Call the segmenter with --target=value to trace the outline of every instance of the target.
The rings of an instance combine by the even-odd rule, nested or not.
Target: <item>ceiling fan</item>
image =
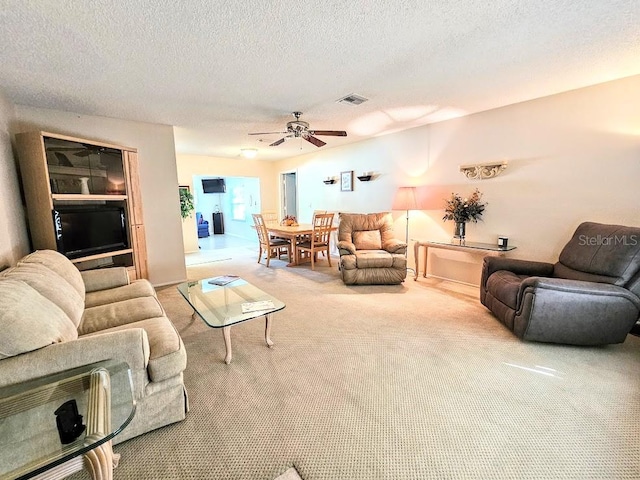
[[[326,146],[326,142],[319,139],[314,135],[327,136],[347,136],[346,131],[322,130],[311,130],[308,123],[299,119],[303,112],[296,111],[292,113],[296,119],[287,123],[285,132],[267,132],[249,133],[249,135],[259,135],[284,134],[284,137],[270,144],[269,146],[276,146],[281,144],[288,138],[302,138],[307,141],[318,147]]]

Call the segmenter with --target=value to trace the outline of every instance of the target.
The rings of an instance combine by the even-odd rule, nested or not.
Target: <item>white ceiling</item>
[[[0,0],[0,91],[17,104],[176,126],[176,152],[236,158],[241,148],[259,148],[258,159],[275,160],[313,151],[318,147],[299,139],[273,147],[267,146],[282,135],[248,136],[249,132],[282,131],[291,112],[299,109],[314,130],[346,130],[349,137],[323,137],[327,148],[468,113],[472,113],[640,73],[640,0],[394,0],[328,1],[204,0]],[[336,100],[353,92],[371,99],[360,106],[340,105]]]

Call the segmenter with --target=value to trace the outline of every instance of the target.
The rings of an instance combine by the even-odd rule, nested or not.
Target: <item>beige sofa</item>
[[[55,251],[43,250],[25,256],[16,266],[0,272],[0,387],[17,383],[103,360],[114,359],[127,362],[132,372],[134,395],[137,403],[135,416],[132,421],[113,441],[118,443],[146,432],[184,419],[188,406],[182,375],[188,361],[182,340],[157,299],[152,285],[146,280],[129,281],[125,268],[118,267],[80,272],[67,258]]]
[[[349,285],[356,284],[400,284],[406,279],[406,243],[394,238],[393,221],[390,212],[364,214],[339,213],[338,246],[340,257],[339,269],[344,283]]]

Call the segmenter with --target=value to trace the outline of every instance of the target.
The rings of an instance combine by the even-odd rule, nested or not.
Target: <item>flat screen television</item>
[[[203,193],[225,193],[226,189],[225,180],[222,178],[215,178],[211,179],[202,179]]]
[[[53,216],[56,236],[57,250],[68,258],[73,259],[103,253],[121,250],[129,248],[129,242],[127,233],[125,209],[117,206],[103,205],[62,205],[54,207]]]

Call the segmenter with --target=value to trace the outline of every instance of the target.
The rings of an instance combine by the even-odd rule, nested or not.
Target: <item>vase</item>
[[[80,184],[81,194],[88,195],[90,194],[89,186],[88,181],[89,183],[89,178],[87,177],[81,177],[79,178]]]
[[[456,222],[455,225],[454,234],[454,238],[458,238],[461,244],[465,241],[466,222]]]

